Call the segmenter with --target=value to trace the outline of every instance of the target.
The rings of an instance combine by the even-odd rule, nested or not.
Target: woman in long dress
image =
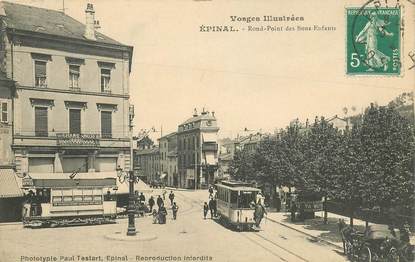
[[[363,29],[356,37],[356,42],[366,44],[365,50],[366,52],[366,58],[365,63],[370,67],[368,71],[373,71],[374,68],[379,68],[383,67],[383,71],[387,71],[389,60],[390,62],[390,57],[384,54],[378,50],[378,46],[377,37],[379,33],[383,33],[384,35],[389,37],[393,36],[393,33],[387,32],[385,26],[389,24],[382,20],[377,18],[376,12],[372,12],[369,17],[369,20]]]

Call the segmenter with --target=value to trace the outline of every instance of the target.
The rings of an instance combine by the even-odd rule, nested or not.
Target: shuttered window
[[[48,121],[47,108],[45,107],[35,107],[35,135],[38,136],[48,136]]]
[[[102,111],[101,114],[101,136],[104,138],[111,138],[112,136],[112,112],[106,111]]]
[[[45,61],[35,61],[35,86],[38,87],[47,87],[47,77],[46,68],[47,62]]]
[[[81,110],[79,109],[70,109],[69,112],[69,132],[72,134],[80,134],[81,132]]]

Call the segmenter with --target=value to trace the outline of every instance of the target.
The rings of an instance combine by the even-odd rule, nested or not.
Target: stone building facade
[[[81,23],[61,12],[18,4],[3,2],[1,7],[3,13],[0,31],[0,40],[5,52],[2,57],[3,71],[7,77],[16,82],[16,94],[14,100],[13,117],[14,121],[12,147],[18,174],[35,172],[50,173],[99,171],[114,171],[118,165],[126,170],[130,167],[129,92],[129,77],[133,50],[131,46],[124,45],[96,31],[93,5],[89,3],[85,11],[86,23]]]

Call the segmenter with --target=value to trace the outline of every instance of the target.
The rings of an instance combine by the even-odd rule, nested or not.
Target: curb
[[[104,238],[111,240],[122,241],[151,241],[157,239],[157,236],[153,235],[149,235],[144,233],[137,232],[137,235],[133,236],[128,236],[127,237],[126,232],[116,232],[114,233],[109,235],[105,235]]]
[[[330,241],[324,239],[320,237],[315,236],[298,229],[286,224],[287,223],[280,222],[268,217],[267,218],[267,219],[273,222],[281,225],[298,232],[308,236],[316,240],[318,240],[334,247],[343,251],[343,246],[341,246]]]
[[[23,225],[22,222],[3,222],[5,223],[0,223],[0,226],[4,226],[17,225]]]

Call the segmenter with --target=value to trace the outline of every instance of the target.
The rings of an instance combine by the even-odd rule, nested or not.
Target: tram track
[[[307,259],[280,245],[271,239],[266,237],[262,235],[258,232],[241,232],[240,236],[244,238],[263,249],[274,256],[282,261],[290,262],[296,261],[311,262]],[[174,192],[181,197],[181,199],[191,206],[182,211],[181,214],[185,214],[192,213],[200,210],[195,210],[196,205],[201,205],[202,202],[190,198],[178,192]]]

